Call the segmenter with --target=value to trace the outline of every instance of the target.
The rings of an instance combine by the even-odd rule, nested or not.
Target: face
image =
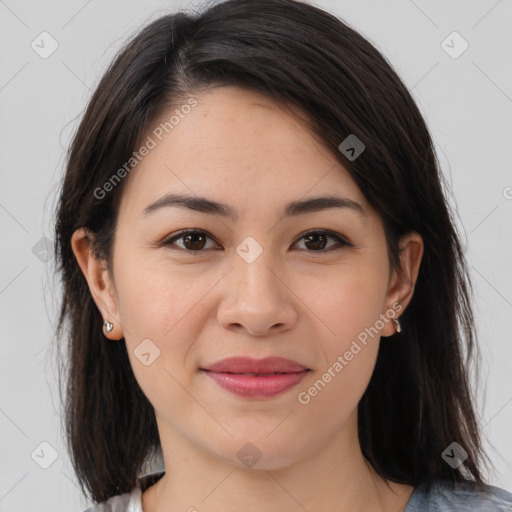
[[[161,436],[170,435],[214,456],[240,466],[244,464],[239,452],[252,442],[262,454],[259,468],[277,469],[314,453],[340,432],[356,428],[356,407],[371,378],[381,337],[394,333],[392,318],[397,318],[412,294],[412,285],[406,286],[390,271],[382,222],[339,161],[320,144],[304,125],[264,96],[228,86],[195,96],[197,103],[161,140],[148,131],[156,144],[127,177],[121,201],[113,249],[112,291],[96,293],[104,318],[114,322],[113,339],[125,338],[131,365],[139,385],[155,409]],[[248,356],[257,359],[273,356],[290,359],[309,370],[275,377],[239,376],[234,385],[251,390],[243,394],[226,389],[204,369],[227,357]],[[225,205],[222,209],[189,208],[183,203],[159,201],[168,194],[183,195],[196,200],[200,197]],[[300,208],[296,203],[323,196],[342,198],[339,205],[316,202]],[[414,282],[421,251],[409,251],[410,243],[403,254],[411,254],[410,266]],[[255,379],[267,379],[267,394],[256,394],[261,385]],[[156,123],[169,119],[169,113]]]

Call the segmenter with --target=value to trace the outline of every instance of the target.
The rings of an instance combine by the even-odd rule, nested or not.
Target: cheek
[[[314,421],[318,428],[320,437],[325,438],[336,434],[355,412],[372,376],[378,348],[377,342],[372,346],[356,348],[351,360],[346,359],[345,352],[339,351],[338,355],[342,357],[342,362],[335,357],[327,367],[315,373],[305,386],[299,389],[297,395],[298,406],[306,422]]]
[[[331,339],[333,343],[329,343],[330,352],[343,350],[350,345],[350,341],[376,324],[382,311],[386,290],[386,278],[385,269],[381,269],[376,265],[353,265],[331,273],[326,281],[321,286],[317,284],[310,288],[315,290],[315,294],[309,294],[311,301],[311,308],[314,312],[318,312],[318,317],[322,320],[325,327],[326,339]]]
[[[197,273],[189,268],[182,272],[170,268],[168,262],[146,256],[137,258],[133,255],[119,262],[116,273],[116,285],[119,301],[119,314],[124,331],[126,343],[135,368],[140,364],[133,358],[143,340],[151,340],[160,351],[156,363],[175,374],[182,374],[181,380],[196,369],[190,366],[195,363],[193,356],[194,343],[200,336],[204,323],[204,316],[208,314],[208,294],[220,277],[218,273],[199,278]]]
[[[323,335],[318,338],[317,349],[322,352],[314,375],[308,382],[309,388],[301,387],[308,395],[302,403],[311,399],[311,403],[316,403],[310,408],[321,416],[328,413],[333,403],[337,403],[336,412],[340,420],[356,407],[372,375],[378,352],[382,325],[379,321],[386,289],[385,269],[381,270],[378,266],[362,266],[344,269],[338,273],[331,274],[328,286],[318,287],[312,299],[311,310],[319,312],[318,316],[321,320]]]
[[[130,333],[139,336],[149,337],[153,336],[157,339],[161,339],[164,333],[171,331],[174,327],[186,314],[190,308],[189,304],[197,294],[198,290],[201,286],[201,282],[195,282],[194,287],[190,286],[190,279],[179,273],[171,270],[168,264],[152,251],[142,250],[138,252],[131,249],[126,257],[120,258],[116,263],[116,285],[120,314],[123,325]]]
[[[190,389],[195,368],[189,367],[192,362],[190,352],[194,342],[199,336],[200,322],[196,321],[203,307],[200,298],[207,293],[208,284],[193,286],[177,273],[169,277],[169,268],[165,269],[158,263],[144,264],[133,257],[122,260],[117,267],[116,285],[119,299],[119,313],[124,332],[127,350],[134,376],[143,392],[156,410],[162,410],[171,417],[178,417],[188,407],[193,407],[195,403],[188,396],[184,389]]]
[[[317,350],[322,353],[315,359],[320,362],[307,382],[298,389],[297,394],[298,402],[308,417],[315,418],[315,422],[334,432],[346,421],[356,408],[371,378],[377,357],[380,343],[380,330],[374,327],[379,318],[381,302],[380,291],[369,285],[363,286],[366,280],[353,277],[349,280],[340,280],[337,293],[328,296],[323,296],[320,311],[324,312],[322,319],[329,327],[318,341]]]

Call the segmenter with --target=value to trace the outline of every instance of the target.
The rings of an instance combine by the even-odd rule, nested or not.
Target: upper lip
[[[268,357],[261,359],[256,359],[248,357],[230,357],[219,361],[202,369],[219,373],[254,373],[258,374],[275,373],[289,373],[300,372],[309,369],[304,366],[292,360],[280,357]]]

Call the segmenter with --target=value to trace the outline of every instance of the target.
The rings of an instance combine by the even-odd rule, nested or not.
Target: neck
[[[202,450],[196,445],[189,442],[173,430],[165,431],[165,425],[160,425],[165,467],[165,474],[159,481],[144,492],[142,498],[143,512],[170,512],[185,511],[234,512],[245,508],[257,512],[279,512],[295,510],[305,510],[312,512],[331,510],[346,512],[384,512],[389,510],[399,512],[404,509],[413,489],[409,486],[387,482],[380,477],[362,455],[357,435],[356,421],[351,428],[343,429],[326,444],[311,454],[286,465],[276,464],[275,468],[257,469],[258,464],[251,468],[240,467]]]

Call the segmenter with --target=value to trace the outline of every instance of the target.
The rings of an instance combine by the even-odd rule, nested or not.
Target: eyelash
[[[184,251],[190,253],[200,253],[205,251],[205,249],[196,250],[196,251],[180,247],[172,247],[173,243],[174,242],[183,238],[188,235],[204,235],[213,240],[213,238],[206,231],[195,229],[186,229],[188,230],[183,230],[163,240],[159,245],[164,246],[172,250],[179,251]],[[320,254],[343,248],[344,247],[351,247],[354,245],[336,233],[329,230],[311,230],[301,235],[298,240],[293,245],[309,235],[322,234],[337,240],[339,246],[330,247],[326,249],[314,250],[306,250],[306,252],[315,253],[320,253]]]

